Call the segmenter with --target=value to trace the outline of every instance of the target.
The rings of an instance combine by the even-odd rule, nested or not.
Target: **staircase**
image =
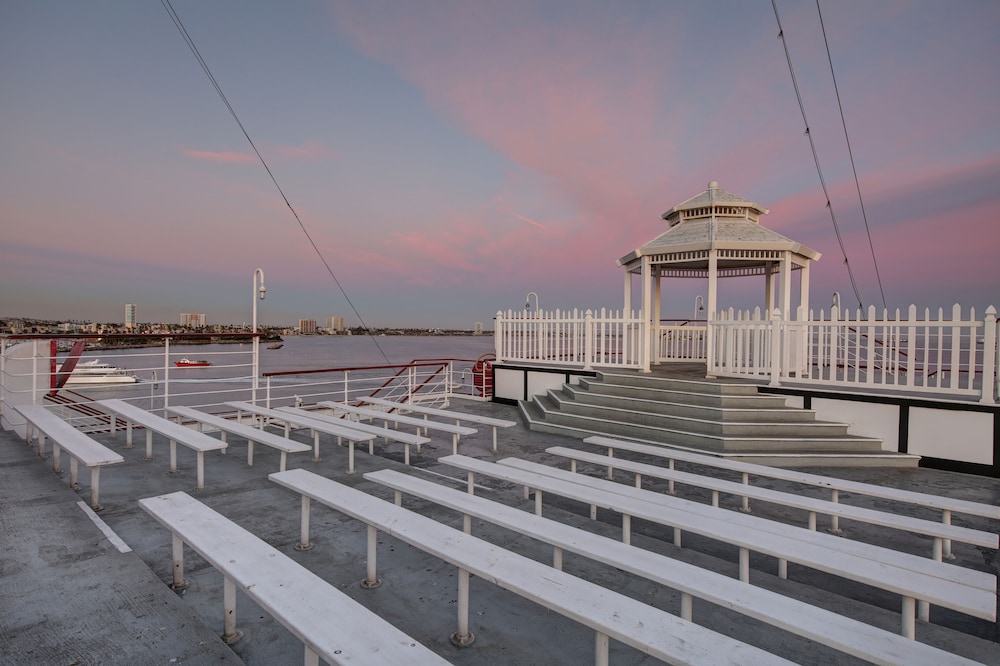
[[[583,379],[518,404],[530,429],[581,438],[598,434],[652,444],[668,445],[729,458],[776,466],[845,466],[916,467],[920,456],[881,451],[881,439],[848,434],[848,424],[817,421],[813,411],[786,407],[785,397],[759,394],[754,384],[652,377],[645,375],[599,373],[595,379]]]

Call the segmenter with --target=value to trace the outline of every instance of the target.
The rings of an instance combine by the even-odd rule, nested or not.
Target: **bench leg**
[[[355,443],[353,440],[349,440],[349,460],[348,473],[352,475],[355,471]]]
[[[474,473],[470,471],[467,474],[467,490],[468,494],[473,495],[474,493]]]
[[[631,516],[628,514],[622,514],[622,542],[627,545],[631,544],[630,543],[631,537]]]
[[[675,492],[675,481],[672,479],[668,479],[668,493],[671,495],[677,494]],[[670,458],[668,462],[668,470],[674,470],[675,463],[674,459]]]
[[[778,574],[779,578],[784,579],[788,579],[787,567],[788,563],[786,559],[778,559]]]
[[[197,451],[197,484],[196,489],[201,490],[205,488],[204,479],[204,451]]]
[[[78,480],[78,462],[76,458],[71,458],[70,463],[70,488],[75,491],[79,491],[80,487]]]
[[[493,426],[492,452],[496,453],[498,449],[497,446],[497,426]]]
[[[951,550],[951,539],[945,539],[943,542],[943,558],[947,560],[952,560],[956,559]],[[945,509],[942,514],[942,522],[947,525],[951,524],[952,511]]]
[[[126,421],[126,448],[133,448],[133,425],[131,421]],[[112,414],[112,421],[117,418]]]
[[[453,433],[453,455],[458,455],[458,446],[459,438],[458,433]]]
[[[901,613],[902,617],[902,628],[901,632],[904,637],[911,639],[915,639],[915,607],[916,605],[914,597],[903,597]]]
[[[283,472],[286,470],[287,458],[287,452],[281,450],[280,456],[280,460],[279,471]]]
[[[224,631],[221,637],[226,644],[232,644],[238,641],[244,635],[242,631],[236,629],[236,587],[234,581],[228,577],[224,577]]]
[[[37,439],[38,443],[38,456],[43,459],[46,457],[45,451],[45,447],[46,437],[45,433],[39,430]]]
[[[169,473],[173,474],[177,474],[176,455],[176,440],[170,440],[169,447]]]
[[[91,507],[96,513],[103,509],[99,502],[100,466],[95,466],[91,468]]]
[[[451,643],[458,647],[465,647],[473,643],[475,639],[475,635],[469,631],[468,613],[469,611],[469,588],[470,572],[459,567],[458,596],[458,629],[450,638]]]
[[[742,499],[742,506],[740,510],[744,513],[752,513],[749,505],[749,495],[744,495]],[[743,472],[742,476],[742,480],[743,484],[749,486],[749,475],[747,472]]]
[[[408,466],[410,463],[410,443],[404,443],[404,463]]]
[[[636,473],[635,476],[635,482],[634,484],[635,488],[640,489],[642,488],[642,478],[640,473]]]
[[[595,666],[608,666],[609,662],[609,638],[607,634],[597,631],[599,632],[595,632]]]
[[[318,654],[307,645],[304,645],[304,666],[319,666],[320,662]]]
[[[563,566],[563,549],[559,547],[554,547],[553,552],[553,568],[561,571]]]
[[[682,530],[678,527],[673,527],[673,546],[680,548],[682,545]]]
[[[145,460],[153,460],[152,446],[153,434],[151,430],[146,430],[146,449]]]
[[[917,618],[925,622],[930,622],[930,602],[923,600],[917,600]]]
[[[740,548],[739,553],[739,574],[741,582],[750,583],[749,549],[745,548]]]
[[[313,440],[314,438],[313,447],[314,455],[313,462],[320,462],[319,447],[319,431],[313,431]],[[286,439],[288,436],[286,432]]]
[[[310,522],[310,509],[311,501],[308,496],[303,495],[301,505],[300,538],[299,542],[294,547],[296,550],[303,551],[311,550],[314,546],[309,540]]]
[[[62,473],[60,462],[61,452],[61,448],[57,442],[53,440],[53,447],[52,459],[53,463],[52,470],[55,474],[61,475]],[[75,459],[72,459],[75,463]]]
[[[839,516],[835,514],[831,515],[831,525],[828,531],[833,534],[842,534],[842,530],[839,527]],[[831,500],[834,504],[839,502],[839,489],[832,489]]]
[[[681,609],[680,616],[685,620],[692,621],[693,615],[693,598],[691,594],[686,592],[682,592],[681,597]]]
[[[177,535],[172,533],[172,582],[170,586],[173,590],[178,591],[186,589],[188,584],[183,575],[184,562],[183,557],[183,540]]]
[[[535,515],[540,517],[542,516],[543,504],[542,505],[543,494],[541,490],[535,488]]]
[[[379,587],[382,582],[377,576],[377,569],[376,565],[377,557],[377,528],[370,525],[367,528],[367,567],[366,578],[362,581],[361,586],[367,589],[371,589]]]
[[[252,440],[248,440],[247,458],[247,462],[248,466],[253,467],[253,462],[254,443]]]

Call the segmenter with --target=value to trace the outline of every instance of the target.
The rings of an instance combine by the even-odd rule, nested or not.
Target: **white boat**
[[[135,383],[138,379],[136,375],[130,374],[126,370],[101,361],[99,358],[79,363],[74,369],[67,381],[66,385]]]

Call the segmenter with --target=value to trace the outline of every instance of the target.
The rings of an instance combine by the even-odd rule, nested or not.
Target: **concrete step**
[[[602,383],[653,389],[703,393],[721,395],[747,395],[752,396],[757,394],[757,384],[736,380],[696,380],[656,377],[650,375],[598,372],[596,379]]]
[[[658,400],[641,397],[628,397],[590,391],[575,385],[563,385],[562,392],[568,398],[583,405],[634,410],[639,410],[646,413],[728,422],[758,422],[762,423],[779,422],[789,423],[815,421],[815,412],[811,410],[792,408],[784,406],[784,398],[780,400],[782,406],[754,408],[746,407],[723,407]]]
[[[798,434],[780,435],[755,434],[733,435],[702,433],[680,428],[662,427],[640,423],[642,415],[621,410],[616,418],[562,412],[550,396],[536,396],[532,402],[537,409],[532,414],[538,414],[537,420],[530,420],[530,428],[564,434],[563,430],[647,440],[710,451],[765,451],[783,453],[797,451],[822,452],[869,452],[881,450],[881,439],[845,435],[819,435],[811,436]]]
[[[742,391],[738,393],[723,393],[706,389],[707,382],[687,382],[684,388],[677,385],[677,380],[663,380],[675,388],[659,388],[654,385],[642,385],[610,383],[603,382],[598,379],[580,379],[579,386],[597,395],[605,395],[665,402],[725,408],[771,409],[786,409],[785,398],[775,395],[764,395]]]
[[[646,411],[642,405],[615,407],[591,403],[581,403],[558,391],[549,390],[546,396],[553,408],[563,414],[583,416],[662,428],[682,430],[689,432],[727,436],[752,436],[756,435],[809,437],[830,436],[838,437],[847,435],[848,424],[799,420],[788,422],[773,419],[766,421],[730,421],[682,416],[667,413]]]

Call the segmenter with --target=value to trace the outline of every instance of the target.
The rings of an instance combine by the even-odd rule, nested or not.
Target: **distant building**
[[[200,328],[205,326],[206,322],[206,314],[202,313],[182,313],[180,316],[180,325],[184,327],[195,328]]]
[[[325,327],[328,332],[333,333],[342,333],[344,330],[344,322],[343,317],[337,316],[326,317]]]
[[[482,335],[484,327],[483,322],[477,321],[474,325],[474,335]]]
[[[301,319],[299,322],[299,333],[305,335],[312,335],[317,333],[317,324],[316,320],[310,319]]]
[[[126,330],[134,330],[136,326],[137,304],[125,304],[125,317],[124,322]]]

